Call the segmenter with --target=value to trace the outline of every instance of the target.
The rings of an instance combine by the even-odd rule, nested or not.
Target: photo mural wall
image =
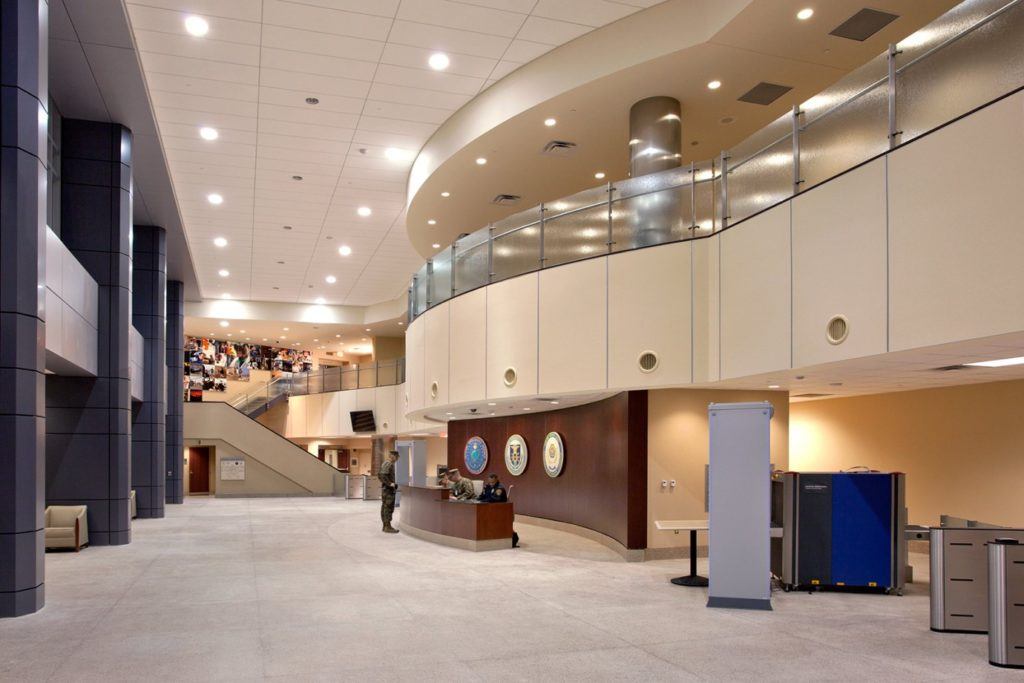
[[[647,391],[623,392],[599,402],[557,410],[511,416],[450,421],[448,427],[448,468],[456,467],[465,475],[478,480],[494,472],[509,489],[516,513],[583,526],[611,537],[629,549],[646,548],[647,484]],[[481,444],[473,438],[479,438],[487,448],[486,464],[481,467]],[[506,444],[512,438],[506,464]]]

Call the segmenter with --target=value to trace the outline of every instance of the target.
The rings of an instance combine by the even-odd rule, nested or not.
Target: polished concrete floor
[[[376,503],[331,499],[191,499],[159,520],[136,520],[132,545],[47,554],[47,606],[37,615],[0,621],[0,681],[281,679],[438,680],[974,680],[1024,677],[988,666],[985,636],[937,634],[929,632],[927,582],[909,586],[905,596],[775,593],[773,613],[706,609],[706,590],[672,586],[667,579],[684,572],[683,561],[626,564],[602,546],[564,533],[522,525],[522,549],[477,554],[437,546],[402,535],[381,535]],[[924,556],[914,557],[918,577],[928,571]]]

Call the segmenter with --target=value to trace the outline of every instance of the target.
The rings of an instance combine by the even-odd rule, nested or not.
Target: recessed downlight
[[[324,280],[329,284],[333,284],[337,282],[336,277],[332,275],[327,275]]]
[[[220,327],[225,328],[229,326],[230,325],[229,321],[225,320],[221,320],[219,323]]]
[[[809,20],[813,15],[815,11],[811,8],[805,8],[798,11],[796,17],[800,20]]]
[[[220,205],[224,202],[222,195],[216,193],[212,193],[207,195],[207,199],[210,204],[215,205]]]
[[[720,88],[722,84],[720,80],[712,80],[707,83],[707,88],[711,90],[716,90]]]
[[[227,269],[220,269],[217,274],[221,277],[227,277],[231,274],[230,273]]]
[[[432,243],[432,248],[437,249],[439,249],[441,245],[438,243],[434,243],[433,245]]]
[[[487,159],[483,157],[477,157],[475,161],[476,164],[481,166],[487,164]]]
[[[201,138],[205,140],[210,141],[216,140],[219,136],[219,132],[215,128],[209,127],[204,126],[199,129],[199,134]]]
[[[441,192],[441,197],[446,198],[450,197],[451,192],[445,191],[443,192]]]
[[[227,247],[228,241],[223,237],[216,237],[213,241],[214,245],[220,248]]]
[[[544,120],[544,125],[548,127],[552,127],[556,125],[557,124],[557,120],[553,117],[549,117]]]
[[[434,52],[428,59],[428,64],[432,70],[442,71],[448,68],[450,64],[450,59],[448,55],[442,52]]]
[[[768,384],[768,389],[779,389],[780,387],[780,385],[774,384],[770,384],[769,386]]]
[[[427,224],[432,226],[435,225],[436,225],[437,221],[434,219],[428,219],[427,222]]]
[[[607,175],[603,172],[598,172],[594,174],[594,177],[599,180],[604,179]]]
[[[347,256],[351,255],[352,251],[351,247],[347,245],[343,245],[339,247],[338,251],[341,256]]]
[[[193,36],[200,37],[205,36],[209,31],[209,24],[204,18],[196,15],[191,15],[186,17],[184,23],[186,31]]]
[[[372,213],[372,209],[366,206],[362,206],[357,208],[357,214],[362,217],[369,217]]]

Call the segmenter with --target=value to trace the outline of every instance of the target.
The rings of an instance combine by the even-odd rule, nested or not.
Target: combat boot
[[[399,530],[394,528],[390,524],[386,524],[383,528],[383,532],[388,533],[393,533],[391,534],[399,533]]]

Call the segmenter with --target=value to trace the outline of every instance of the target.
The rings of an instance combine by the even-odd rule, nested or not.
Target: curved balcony
[[[413,278],[409,290],[409,320],[455,296],[498,281],[566,263],[644,247],[705,237],[733,226],[841,174],[967,114],[988,103],[1024,87],[1024,54],[1019,47],[1024,35],[1024,0],[968,0],[735,146],[713,159],[658,173],[604,184],[518,213],[466,235],[428,261]]]

